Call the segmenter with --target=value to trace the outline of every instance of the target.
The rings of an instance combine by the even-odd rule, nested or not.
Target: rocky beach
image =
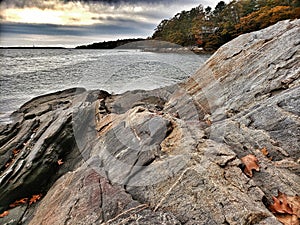
[[[224,45],[192,76],[182,83],[149,91],[137,90],[115,95],[102,90],[86,90],[82,88],[73,88],[34,98],[22,106],[11,115],[12,123],[0,125],[0,224],[56,224],[60,225],[73,224],[210,224],[261,224],[299,224],[300,212],[300,78],[300,20],[286,20],[262,30],[242,35]]]

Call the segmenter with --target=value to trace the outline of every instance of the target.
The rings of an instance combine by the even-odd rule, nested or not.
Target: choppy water
[[[87,89],[101,89],[116,93],[121,93],[128,90],[141,89],[152,89],[173,84],[183,80],[192,74],[208,59],[209,55],[182,54],[174,53],[163,53],[143,52],[135,50],[86,50],[64,49],[49,50],[37,49],[0,49],[0,55],[1,59],[0,64],[0,122],[3,122],[9,113],[15,110],[21,105],[32,98],[39,95],[71,87],[84,87]]]

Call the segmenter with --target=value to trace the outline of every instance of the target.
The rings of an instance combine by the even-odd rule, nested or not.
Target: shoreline
[[[180,54],[185,53],[190,53],[192,52],[196,54],[202,55],[206,55],[215,53],[215,50],[210,50],[212,51],[202,49],[200,48],[192,47],[172,48],[138,48],[134,49],[130,48],[126,49],[112,48],[109,49],[105,48],[79,48],[73,47],[75,48],[59,47],[0,47],[1,50],[12,50],[35,49],[39,49],[58,50],[139,50],[143,52],[147,52],[164,53],[176,53]]]

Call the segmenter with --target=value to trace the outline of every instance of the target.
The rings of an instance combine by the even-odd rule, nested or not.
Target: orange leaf
[[[16,156],[20,151],[21,150],[15,149],[13,151],[13,155]]]
[[[241,160],[244,164],[245,166],[244,173],[250,177],[254,176],[253,175],[252,171],[253,169],[257,171],[259,171],[258,159],[254,156],[254,155],[250,154],[242,158],[241,159]]]
[[[287,201],[291,208],[292,208],[293,214],[297,216],[299,219],[300,217],[300,197],[296,195],[297,196],[287,196]]]
[[[208,119],[204,121],[206,122],[205,123],[209,126],[213,125],[212,124],[212,121]]]
[[[23,198],[19,200],[17,200],[13,203],[9,205],[11,208],[17,207],[18,206],[22,204],[26,204],[28,200],[28,198]]]
[[[33,195],[29,201],[29,205],[30,205],[37,202],[37,201],[41,199],[42,195],[43,194],[39,194],[37,195]]]
[[[275,215],[277,219],[278,220],[285,225],[299,225],[299,219],[296,217],[298,216],[285,214],[283,215]]]
[[[57,161],[58,165],[62,165],[64,162],[63,163],[62,159],[60,159]]]
[[[276,197],[272,197],[274,202],[274,203],[269,206],[269,208],[274,214],[279,221],[285,225],[300,225],[299,221],[300,215],[300,197],[296,195],[297,196],[288,196],[285,194],[278,191],[278,196]]]
[[[260,150],[264,156],[268,156],[269,153],[267,149],[266,148],[265,146],[264,148],[263,148]]]
[[[0,218],[2,218],[8,215],[9,213],[9,211],[4,211],[1,215],[0,213]]]
[[[293,212],[287,201],[287,197],[286,194],[279,192],[278,191],[278,196],[277,198],[273,196],[272,198],[274,203],[271,205],[270,206],[271,211],[274,213],[282,213],[282,214],[286,213],[292,215],[293,213]]]

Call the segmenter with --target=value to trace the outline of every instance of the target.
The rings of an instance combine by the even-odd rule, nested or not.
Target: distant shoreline
[[[212,54],[215,52],[213,51],[208,51],[197,49],[196,49],[185,47],[181,48],[143,48],[145,49],[139,48],[128,48],[128,50],[135,50],[133,49],[144,51],[142,52],[147,52],[166,53],[183,53],[192,52],[196,54]],[[57,47],[0,47],[0,49],[7,49],[9,50],[14,49],[18,50],[19,49],[50,49],[48,50],[55,49],[63,49],[68,50],[66,49],[73,50],[114,50],[112,49],[119,50],[125,50],[127,49],[111,48],[80,48],[74,47],[76,48]]]
[[[0,49],[71,49],[73,48],[58,47],[0,47]]]

